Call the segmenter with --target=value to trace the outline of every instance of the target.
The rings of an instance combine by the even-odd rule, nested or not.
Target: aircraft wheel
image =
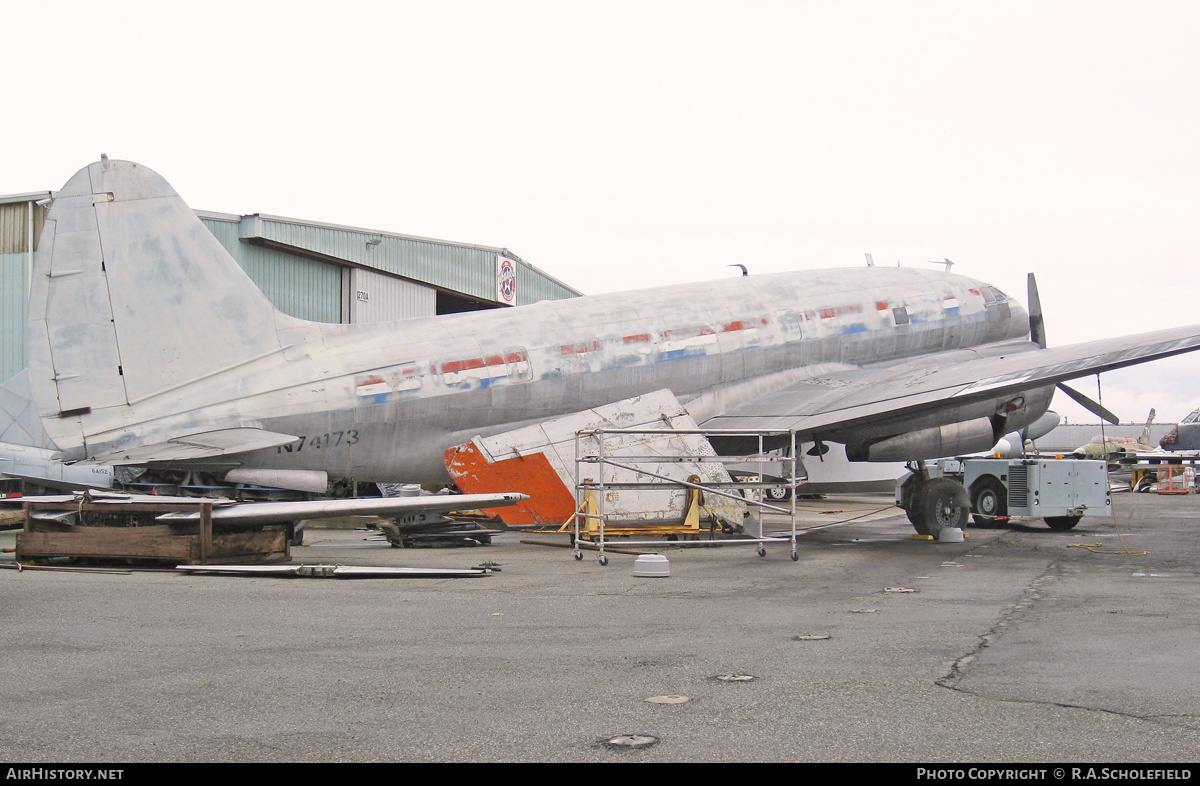
[[[933,478],[928,482],[915,500],[928,534],[936,539],[942,529],[951,528],[962,528],[966,523],[970,508],[970,502],[966,489],[960,484],[947,478]]]
[[[926,535],[930,534],[922,516],[922,506],[921,501],[926,483],[919,478],[914,476],[906,481],[902,487],[902,505],[908,519],[919,535]]]
[[[1045,518],[1046,523],[1052,530],[1059,531],[1066,531],[1075,527],[1082,518],[1079,514],[1072,516],[1053,516]]]
[[[976,520],[982,517],[985,522],[991,521],[998,517],[1007,516],[1007,490],[998,478],[991,475],[983,475],[971,487],[971,510],[977,515]]]

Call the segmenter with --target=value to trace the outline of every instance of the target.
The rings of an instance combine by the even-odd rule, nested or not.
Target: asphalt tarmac
[[[0,571],[1,661],[0,760],[11,762],[860,762],[950,763],[1196,762],[1200,740],[1200,496],[1114,495],[1115,518],[1085,518],[1073,532],[1052,532],[1038,520],[970,530],[964,543],[920,542],[887,497],[827,498],[805,504],[798,562],[784,545],[770,545],[764,558],[748,545],[667,550],[669,577],[636,577],[632,554],[574,560],[570,549],[523,544],[528,535],[505,533],[487,547],[395,550],[367,531],[309,529],[292,563],[464,567],[494,562],[501,570],[488,576],[450,579],[267,578],[154,572]],[[4,532],[0,545],[12,546],[16,533]]]

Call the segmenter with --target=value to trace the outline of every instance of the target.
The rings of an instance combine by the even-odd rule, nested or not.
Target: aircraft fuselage
[[[300,437],[299,442],[240,456],[242,466],[321,470],[363,480],[446,481],[442,452],[473,437],[667,388],[702,421],[759,394],[831,370],[1022,339],[1028,332],[1028,316],[1018,303],[985,284],[954,274],[902,268],[862,268],[765,275],[543,303],[507,309],[366,325],[332,325],[286,320],[279,329],[281,349],[275,354],[130,405],[136,412],[106,417],[93,409],[88,444],[94,450],[139,443],[155,435],[234,426],[255,426]],[[1029,421],[1042,413],[1030,406]]]

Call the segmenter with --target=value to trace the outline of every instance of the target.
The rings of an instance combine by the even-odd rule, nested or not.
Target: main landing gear
[[[918,534],[931,536],[936,539],[941,531],[948,528],[961,528],[966,524],[970,511],[970,500],[966,489],[962,484],[945,477],[931,477],[923,462],[919,461],[909,466],[910,476],[901,484],[898,505],[905,510],[909,520]]]

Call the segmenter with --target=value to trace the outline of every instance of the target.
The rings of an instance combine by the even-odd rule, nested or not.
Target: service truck
[[[1043,458],[1026,458],[1012,459],[967,457],[959,460],[963,485],[968,489],[973,520],[978,524],[1015,517],[1042,517],[1051,529],[1064,531],[1073,528],[1085,514],[1095,516],[1111,516],[1111,503],[1106,462],[1098,460]],[[950,466],[944,466],[944,474],[953,474]]]

